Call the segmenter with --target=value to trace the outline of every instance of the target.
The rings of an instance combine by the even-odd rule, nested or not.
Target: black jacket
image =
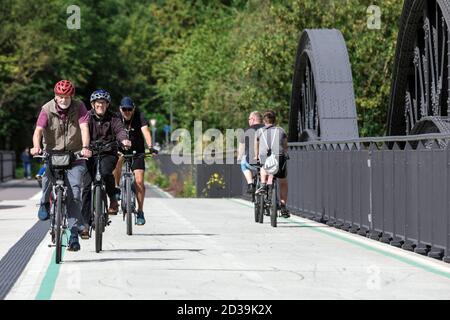
[[[116,140],[120,142],[128,138],[127,137],[122,121],[120,117],[116,114],[108,110],[103,117],[98,117],[93,109],[89,111],[89,125],[90,139],[91,143],[95,141],[101,141],[103,145],[110,143]],[[115,147],[109,150],[111,154],[115,154],[117,152],[117,148]]]

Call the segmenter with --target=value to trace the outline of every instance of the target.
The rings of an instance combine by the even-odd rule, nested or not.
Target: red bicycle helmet
[[[54,93],[60,95],[66,95],[73,96],[75,93],[75,88],[73,84],[68,80],[62,80],[57,83],[56,84],[54,88]]]

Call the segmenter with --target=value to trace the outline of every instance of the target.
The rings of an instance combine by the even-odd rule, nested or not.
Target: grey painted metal
[[[210,198],[223,198],[240,197],[243,192],[243,176],[240,170],[240,165],[236,164],[198,164],[196,167],[196,177],[197,197]]]
[[[190,154],[184,157],[184,163],[176,164],[172,161],[171,154],[166,154],[160,153],[154,158],[157,163],[159,168],[160,168],[162,173],[168,177],[176,175],[176,179],[182,183],[186,180],[187,177],[194,177],[193,171],[194,169],[193,160]]]
[[[340,31],[333,29],[306,29],[301,35],[298,47],[293,80],[289,124],[289,141],[301,141],[319,139],[324,140],[358,138],[357,118],[351,69],[345,41]]]
[[[401,17],[393,73],[388,119],[388,135],[407,135],[421,117],[432,115],[437,116],[444,116],[449,115],[450,103],[450,79],[449,75],[450,65],[450,40],[449,27],[450,19],[450,3],[446,0],[405,0]]]
[[[443,147],[439,142],[443,140],[447,146],[450,138],[443,139],[441,135],[435,135],[435,139],[421,137],[414,137],[405,140],[393,142],[390,136],[381,144],[379,138],[373,139],[368,138],[356,148],[354,142],[339,145],[322,142],[289,143],[291,161],[288,162],[288,175],[290,187],[288,205],[291,210],[308,214],[315,220],[325,219],[329,224],[342,229],[368,236],[392,245],[444,260],[450,261],[449,233],[450,233],[449,190],[450,176],[448,168],[450,164],[450,147]],[[372,224],[368,219],[372,212]]]
[[[39,221],[29,230],[23,236],[4,256],[0,261],[0,300],[4,299],[17,280],[20,276],[29,261],[33,255],[36,249],[44,238],[49,229],[49,222],[43,222]]]
[[[10,180],[14,178],[16,162],[16,159],[14,151],[0,151],[0,181],[4,182]]]
[[[290,147],[299,146],[297,147],[318,146],[323,146],[328,147],[330,146],[348,144],[346,145],[356,144],[358,149],[362,148],[362,144],[378,143],[393,142],[399,143],[404,142],[415,142],[433,140],[446,140],[450,139],[450,134],[440,134],[432,133],[430,134],[411,135],[405,136],[396,136],[374,137],[370,137],[355,139],[331,140],[327,141],[301,142],[290,142],[289,145]]]
[[[243,180],[239,165],[234,158],[234,164],[206,164],[203,160],[201,163],[195,164],[192,155],[185,155],[185,163],[179,164],[174,163],[170,154],[160,154],[155,158],[162,173],[173,180],[177,180],[177,184],[183,184],[187,179],[191,179],[196,187],[197,197],[208,198],[217,198],[240,197],[244,189]],[[218,174],[218,179],[214,179],[214,174]],[[225,159],[221,162],[226,163]]]
[[[411,130],[411,134],[418,134],[437,133],[450,134],[450,117],[432,116],[428,116],[420,119]]]

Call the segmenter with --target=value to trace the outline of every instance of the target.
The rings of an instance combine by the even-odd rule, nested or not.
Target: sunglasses
[[[122,108],[120,109],[124,112],[130,112],[134,109],[132,108]]]

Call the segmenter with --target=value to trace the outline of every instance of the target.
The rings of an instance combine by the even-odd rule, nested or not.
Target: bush
[[[181,197],[188,198],[195,198],[197,195],[196,187],[194,183],[193,182],[192,177],[188,177],[184,182],[183,187],[183,189],[181,193]]]

